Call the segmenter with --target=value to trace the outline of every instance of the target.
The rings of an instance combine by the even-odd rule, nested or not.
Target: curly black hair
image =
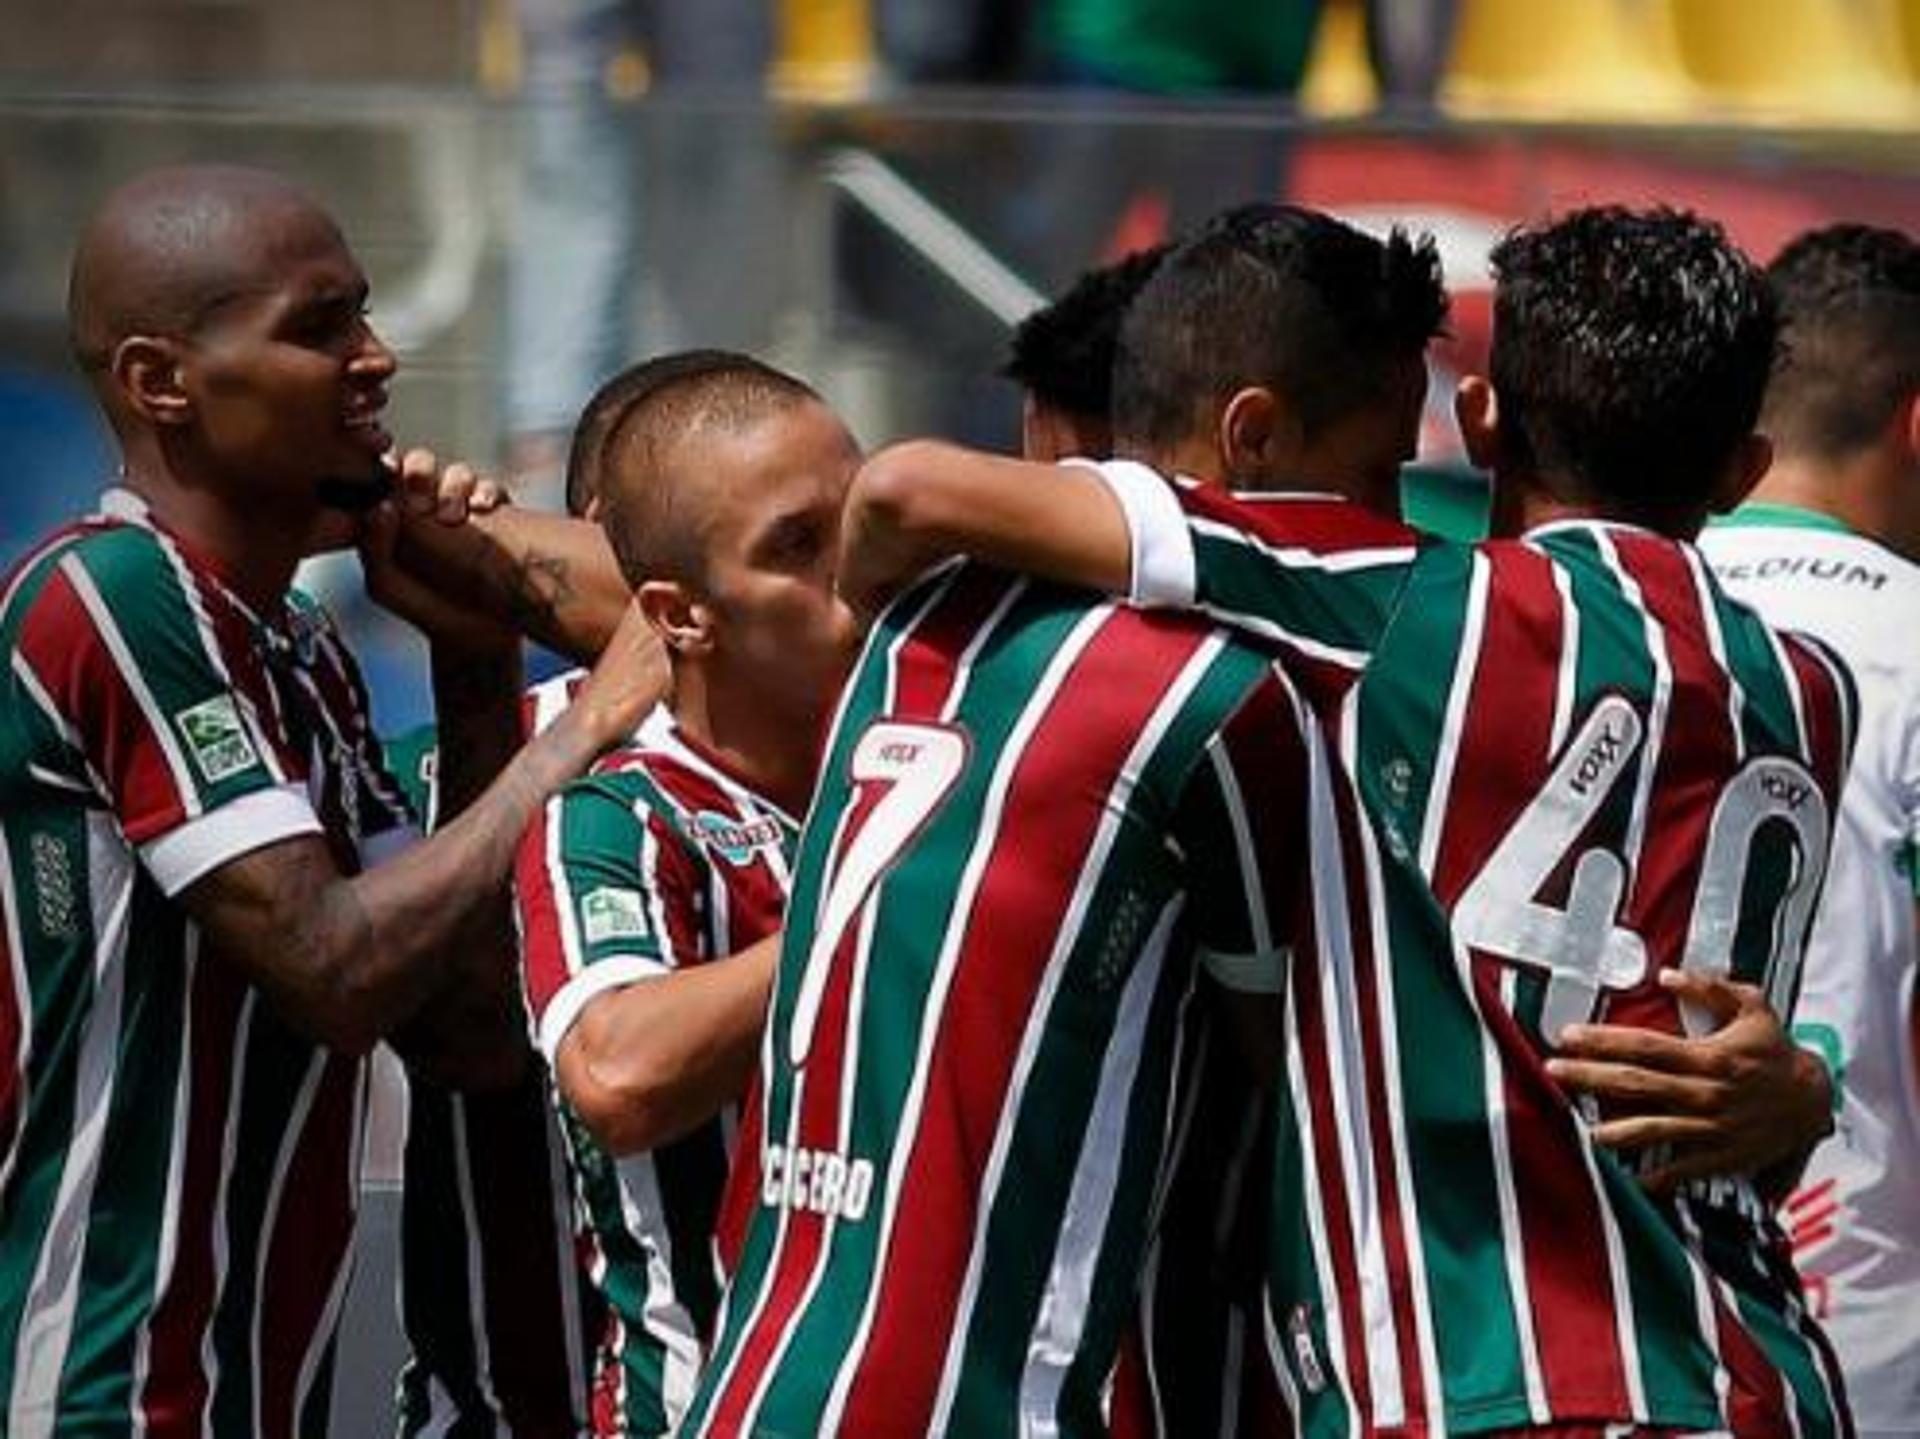
[[[1164,242],[1083,274],[1060,297],[1022,320],[1012,336],[1009,359],[1000,371],[1048,407],[1106,422],[1111,413],[1113,366],[1122,322],[1131,303],[1173,247]]]
[[[1732,244],[1718,225],[1684,211],[1601,206],[1577,210],[1542,226],[1517,230],[1494,249],[1491,259],[1496,283],[1491,368],[1503,445],[1511,462],[1563,498],[1606,505],[1612,512],[1656,522],[1696,515],[1704,509],[1738,447],[1753,431],[1776,352],[1776,305],[1759,268]]]
[[[1379,399],[1391,380],[1393,361],[1422,355],[1427,342],[1444,329],[1449,303],[1432,237],[1413,240],[1396,228],[1382,241],[1322,212],[1286,204],[1256,202],[1218,215],[1164,261],[1126,315],[1115,371],[1114,420],[1116,435],[1134,444],[1165,445],[1185,437],[1200,418],[1246,385],[1264,385],[1285,398],[1309,437]]]
[[[1855,224],[1837,224],[1806,232],[1787,245],[1768,268],[1767,278],[1781,310],[1783,352],[1766,397],[1761,426],[1782,450],[1828,459],[1844,458],[1876,442],[1898,410],[1920,392],[1920,243],[1898,230]]]

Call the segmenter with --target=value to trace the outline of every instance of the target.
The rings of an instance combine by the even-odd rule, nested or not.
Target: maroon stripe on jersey
[[[1351,883],[1342,887],[1348,907],[1364,1074],[1368,1077],[1368,1141],[1371,1147],[1376,1188],[1374,1200],[1379,1214],[1398,1352],[1403,1404],[1409,1432],[1422,1433],[1426,1422],[1426,1382],[1419,1335],[1420,1316],[1412,1274],[1411,1246],[1400,1196],[1401,1163],[1395,1147],[1390,1107],[1398,1080],[1387,1067],[1381,1017],[1380,957],[1375,947],[1365,884]],[[1368,873],[1358,826],[1365,823],[1343,770],[1332,777],[1341,852],[1341,873],[1356,880]],[[1266,1347],[1251,1337],[1249,1350],[1264,1356]]]
[[[519,913],[523,975],[529,1007],[536,1024],[544,1010],[572,976],[565,948],[559,900],[549,870],[550,833],[559,800],[554,799],[541,806],[522,837],[516,855],[513,889]]]
[[[267,1238],[255,1325],[259,1343],[258,1410],[262,1439],[295,1439],[303,1396],[299,1391],[301,1370],[314,1349],[325,1342],[324,1320],[352,1238],[357,1197],[352,1155],[359,1087],[356,1061],[322,1050],[317,1088],[282,1183],[273,1231]]]
[[[1553,762],[1551,729],[1564,634],[1562,602],[1554,584],[1552,561],[1523,545],[1509,544],[1483,547],[1480,560],[1489,570],[1482,634],[1462,720],[1451,791],[1430,797],[1429,803],[1445,805],[1430,883],[1435,895],[1449,912],[1539,789]]]
[[[256,640],[257,622],[239,608],[229,593],[191,560],[184,548],[164,532],[157,532],[156,539],[176,562],[176,573],[192,584],[192,591],[209,623],[219,661],[223,664],[235,689],[255,702],[262,721],[258,728],[272,747],[281,767],[290,777],[304,777],[309,771],[310,757],[295,751],[290,743],[286,722],[280,711],[281,699],[268,673]]]
[[[764,1137],[764,1098],[757,1075],[743,1096],[735,1149],[716,1218],[714,1243],[723,1276],[729,1280],[737,1270],[746,1235],[758,1199],[762,1177],[760,1158]]]
[[[1414,547],[1420,542],[1420,533],[1397,520],[1385,517],[1349,500],[1333,497],[1233,495],[1208,486],[1182,483],[1175,488],[1181,505],[1188,514],[1214,520],[1280,548],[1326,557],[1373,549]]]
[[[1787,1381],[1767,1356],[1715,1283],[1713,1303],[1718,1349],[1730,1381],[1726,1403],[1727,1429],[1734,1439],[1790,1439],[1797,1433],[1789,1413],[1792,1400]]]
[[[1160,1432],[1137,1316],[1124,1333],[1117,1353],[1111,1385],[1108,1412],[1108,1439],[1154,1439]]]
[[[230,1104],[240,1009],[249,990],[234,970],[203,953],[194,960],[188,1004],[188,1115],[177,1200],[179,1233],[174,1261],[149,1320],[148,1379],[139,1400],[150,1439],[198,1438],[209,1395],[200,1349],[217,1300],[214,1255],[224,1217],[218,1203],[225,1166],[225,1127]],[[190,1224],[202,1232],[185,1232]]]
[[[21,629],[18,650],[44,686],[56,707],[78,733],[89,763],[112,792],[107,796],[130,844],[139,845],[181,823],[187,810],[169,765],[131,689],[68,577],[57,569],[47,579]]]
[[[13,953],[11,925],[5,922],[6,915],[0,912],[0,1063],[5,1066],[0,1072],[0,1175],[10,1169],[17,1132],[24,1112],[23,1094],[25,1083],[22,1059],[26,1041],[25,1018],[31,1007],[31,995],[19,993],[14,980],[16,962],[24,966],[25,956]]]
[[[1107,795],[1163,696],[1206,640],[1206,633],[1158,618],[1120,610],[1107,619],[1076,658],[1017,760],[972,906],[947,922],[966,926],[927,1067],[932,1084],[890,1212],[912,1216],[884,1238],[866,1354],[858,1356],[841,1423],[843,1433],[925,1433],[946,1357],[944,1345],[928,1340],[952,1331],[972,1248],[983,1177],[1011,1092],[1013,1071],[1063,919],[1071,905],[1105,806],[1056,803],[1060,795]]]
[[[1628,1377],[1611,1308],[1612,1283],[1601,1203],[1590,1182],[1573,1113],[1545,1072],[1540,1056],[1508,1012],[1500,989],[1507,962],[1475,955],[1472,974],[1480,1008],[1500,1039],[1502,1099],[1521,1233],[1527,1286],[1546,1401],[1551,1412],[1630,1412]],[[1434,891],[1450,909],[1542,784],[1555,762],[1553,723],[1565,637],[1565,614],[1551,559],[1523,545],[1493,545],[1482,551],[1490,571],[1478,665],[1465,713],[1452,790],[1436,800],[1446,804],[1442,842],[1434,860]]]
[[[1807,756],[1817,780],[1825,794],[1833,825],[1838,826],[1838,803],[1848,766],[1850,737],[1843,732],[1847,708],[1840,683],[1824,651],[1816,652],[1811,644],[1792,634],[1781,634],[1781,646],[1799,683],[1807,742]]]
[[[1732,775],[1737,762],[1737,743],[1730,712],[1730,677],[1710,649],[1707,627],[1691,569],[1676,544],[1644,535],[1618,534],[1613,541],[1621,563],[1641,589],[1646,608],[1663,633],[1672,674],[1670,703],[1645,824],[1645,838],[1624,923],[1644,937],[1650,952],[1649,974],[1639,990],[1618,998],[1609,1020],[1681,1033],[1677,1005],[1655,986],[1657,970],[1681,965],[1699,878],[1699,864],[1718,791],[1690,781],[1696,775]]]
[[[896,714],[932,721],[939,719],[955,677],[955,662],[1009,592],[1008,578],[979,565],[969,565],[953,580],[931,610],[907,635],[895,659],[895,694],[893,710]]]

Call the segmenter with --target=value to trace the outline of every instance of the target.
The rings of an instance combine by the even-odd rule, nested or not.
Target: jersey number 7
[[[825,896],[796,997],[789,1037],[789,1059],[796,1068],[806,1064],[833,957],[878,880],[924,827],[959,778],[967,757],[967,741],[958,730],[930,725],[885,721],[872,724],[856,742],[850,763],[850,778],[862,791],[849,806],[850,815],[866,814],[855,833],[845,840]],[[866,802],[874,788],[880,796],[868,809]]]

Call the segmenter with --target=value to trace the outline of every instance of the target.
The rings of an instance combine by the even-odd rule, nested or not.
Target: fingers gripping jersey
[[[1286,842],[1269,829],[1300,809],[1301,729],[1293,696],[1265,658],[1200,625],[1137,615],[971,567],[933,578],[882,618],[844,695],[801,851],[763,1056],[761,1184],[713,1355],[685,1428],[688,1435],[1102,1434],[1102,1391],[1132,1300],[1160,1184],[1197,956],[1203,949],[1237,972],[1272,963],[1293,902],[1292,869],[1260,865]]]
[[[400,1435],[509,1435],[516,1439],[567,1439],[588,1429],[593,1351],[601,1330],[601,1305],[577,1251],[566,1152],[544,1062],[534,1062],[520,1083],[504,1091],[463,1095],[409,1071],[401,1228],[400,1310],[410,1352],[399,1382]],[[437,729],[429,724],[387,744],[389,763],[429,830],[439,821]],[[530,687],[521,698],[522,732],[536,735],[561,715],[586,673],[577,669]]]
[[[601,994],[739,951],[774,931],[782,920],[796,826],[772,803],[744,786],[695,749],[660,708],[632,741],[554,799],[523,842],[516,880],[530,1006],[543,1051],[553,1064],[567,1032],[589,1001]],[[616,1158],[600,1147],[576,1120],[566,1125],[594,1280],[609,1309],[596,1365],[594,1430],[611,1436],[670,1433],[684,1412],[715,1316],[719,1287],[714,1238],[740,1117],[731,1107],[701,1130],[652,1151]]]
[[[298,835],[322,834],[347,873],[409,832],[405,803],[381,766],[358,673],[321,611],[296,595],[278,615],[255,615],[203,560],[155,523],[133,495],[114,491],[100,516],[42,543],[3,582],[0,627],[9,668],[0,681],[0,914],[7,966],[0,999],[0,1428],[9,1434],[289,1435],[323,1432],[355,1204],[364,1079],[362,1064],[318,1048],[282,1022],[240,969],[209,950],[176,898],[194,881],[247,851]]]
[[[1477,547],[1427,542],[1342,502],[1304,496],[1256,500],[1122,483],[1131,522],[1194,588],[1169,594],[1294,648],[1365,818],[1342,823],[1343,868],[1314,875],[1347,886],[1341,935],[1318,934],[1295,973],[1286,1034],[1293,1112],[1278,1141],[1267,1339],[1308,1435],[1486,1430],[1531,1423],[1606,1420],[1754,1434],[1840,1432],[1846,1421],[1824,1342],[1802,1312],[1777,1228],[1744,1179],[1694,1186],[1671,1206],[1655,1205],[1613,1157],[1599,1153],[1542,1066],[1562,1025],[1592,1017],[1680,1032],[1696,1026],[1655,983],[1663,967],[1725,972],[1764,987],[1781,1014],[1790,1013],[1855,722],[1846,671],[1816,644],[1775,634],[1723,596],[1693,549],[1626,527],[1572,523]]]

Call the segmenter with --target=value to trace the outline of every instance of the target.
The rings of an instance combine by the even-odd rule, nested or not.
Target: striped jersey
[[[1661,968],[1724,972],[1764,987],[1780,1014],[1791,1012],[1854,726],[1851,679],[1822,646],[1775,633],[1721,592],[1695,549],[1630,527],[1576,521],[1477,546],[1428,540],[1339,500],[1293,495],[1238,500],[1123,465],[1105,470],[1134,530],[1139,599],[1190,603],[1292,649],[1352,791],[1335,838],[1314,850],[1312,935],[1295,949],[1285,1038],[1290,1120],[1279,1131],[1271,1206],[1267,1342],[1305,1435],[1470,1433],[1547,1422],[1615,1422],[1765,1436],[1845,1433],[1845,1408],[1824,1341],[1803,1310],[1782,1235],[1745,1177],[1695,1184],[1669,1205],[1651,1200],[1624,1165],[1589,1142],[1587,1117],[1558,1090],[1542,1066],[1564,1024],[1595,1019],[1685,1033],[1701,1026],[1656,984]]]
[[[1920,992],[1920,664],[1920,567],[1821,514],[1782,505],[1746,505],[1703,535],[1700,546],[1729,592],[1751,604],[1770,622],[1810,633],[1834,646],[1854,673],[1861,700],[1860,736],[1841,805],[1825,901],[1813,929],[1794,1035],[1826,1058],[1839,1097],[1835,1135],[1818,1148],[1786,1212],[1810,1307],[1833,1337],[1862,1439],[1920,1434]]]
[[[110,490],[98,515],[52,536],[14,567],[0,594],[0,630],[9,664],[0,686],[0,904],[7,964],[0,1013],[0,1401],[7,1435],[287,1436],[325,1432],[335,1326],[347,1279],[363,1115],[364,1065],[315,1045],[282,1020],[239,968],[211,948],[177,901],[183,889],[248,851],[298,835],[324,835],[342,872],[353,873],[411,833],[405,801],[382,767],[358,671],[321,610],[295,594],[277,614],[254,614],[201,555],[160,526],[131,493]]]
[[[464,1095],[409,1071],[400,1240],[400,1313],[410,1352],[399,1382],[399,1434],[524,1439],[564,1439],[588,1432],[590,1367],[603,1313],[576,1246],[572,1196],[564,1144],[544,1062],[535,1061],[518,1084],[507,1090]],[[438,824],[438,730],[428,724],[388,743],[389,764],[429,829]],[[586,673],[576,669],[528,688],[521,702],[523,731],[536,735],[561,714]]]
[[[649,716],[634,739],[551,800],[523,842],[516,877],[527,990],[540,1048],[550,1064],[586,1003],[605,992],[738,952],[780,927],[797,827],[772,801],[750,790],[681,731],[664,705]],[[690,1398],[719,1302],[720,1279],[715,1239],[723,1192],[742,1119],[733,1106],[699,1129],[653,1151],[612,1156],[569,1113],[566,1125],[590,1271],[608,1310],[595,1362],[593,1427],[601,1435],[662,1435],[676,1427]]]
[[[1202,623],[1132,611],[973,566],[948,567],[899,599],[879,621],[841,699],[800,854],[762,1057],[759,1192],[686,1435],[1102,1435],[1107,1385],[1162,1191],[1198,954],[1209,950],[1221,968],[1269,963],[1294,898],[1289,869],[1262,869],[1256,855],[1287,852],[1303,792],[1300,710],[1268,658]]]

